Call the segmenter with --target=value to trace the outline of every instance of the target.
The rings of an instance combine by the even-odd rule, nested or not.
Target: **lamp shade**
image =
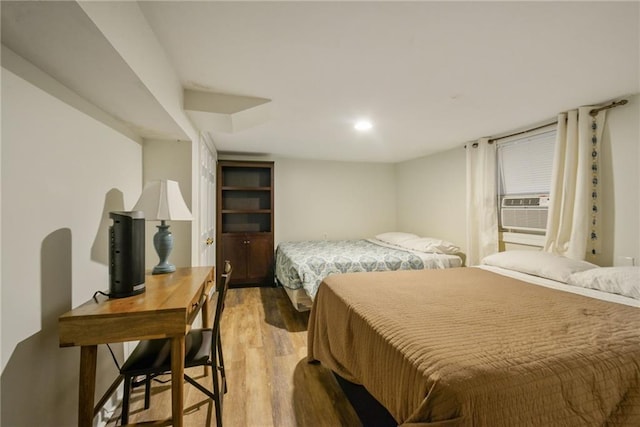
[[[137,211],[143,211],[146,220],[192,220],[192,215],[184,200],[180,190],[178,182],[169,180],[150,181],[145,187],[138,201],[132,210]]]

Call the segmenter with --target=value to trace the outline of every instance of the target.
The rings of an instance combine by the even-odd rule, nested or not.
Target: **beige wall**
[[[608,111],[602,141],[601,174],[603,196],[602,201],[603,238],[602,245],[604,254],[597,262],[602,265],[614,265],[622,263],[621,257],[635,257],[636,266],[640,264],[640,94],[625,98],[630,102],[626,105]]]
[[[465,150],[461,147],[413,160],[396,164],[396,186],[397,230],[411,232],[421,235],[445,239],[459,246],[465,253],[466,239],[465,214],[466,210],[466,177]]]
[[[395,229],[395,191],[394,168],[391,164],[299,160],[276,158],[275,171],[275,199],[276,211],[275,222],[276,244],[281,241],[326,239],[330,240],[363,238],[370,237],[378,233]]]
[[[109,289],[108,260],[108,212],[130,208],[140,195],[142,180],[142,149],[139,143],[97,120],[85,111],[81,111],[60,99],[75,96],[27,63],[7,70],[3,50],[2,89],[2,252],[2,308],[1,312],[2,374],[2,426],[74,426],[77,418],[79,348],[58,348],[57,317],[92,297],[95,291]],[[118,373],[105,347],[99,346],[98,358],[97,394],[101,395]],[[26,73],[29,82],[16,74],[18,68]],[[115,352],[122,354],[122,345],[114,345]]]

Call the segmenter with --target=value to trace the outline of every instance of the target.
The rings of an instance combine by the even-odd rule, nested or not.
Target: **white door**
[[[200,211],[199,220],[199,260],[201,266],[211,266],[215,265],[215,246],[214,242],[215,232],[215,205],[216,201],[215,192],[215,182],[216,164],[214,156],[212,152],[206,143],[205,139],[201,135],[199,146],[199,150],[200,170],[199,175],[200,179],[199,186],[199,207]]]

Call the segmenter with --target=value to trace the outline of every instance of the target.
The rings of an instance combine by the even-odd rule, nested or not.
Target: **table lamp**
[[[174,221],[179,220],[192,220],[192,215],[184,200],[179,187],[178,182],[169,180],[159,180],[148,183],[145,187],[138,201],[132,210],[137,211],[143,211],[146,220],[151,221],[161,221],[161,224],[157,226],[158,230],[153,239],[155,249],[159,257],[159,263],[152,269],[152,274],[160,274],[174,272],[176,266],[168,262],[168,258],[173,248],[173,237],[165,221],[170,220]]]

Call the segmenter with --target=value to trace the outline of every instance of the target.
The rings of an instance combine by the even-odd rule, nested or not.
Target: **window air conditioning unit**
[[[549,196],[545,195],[534,196],[530,195],[519,195],[517,196],[504,196],[501,201],[500,220],[503,229],[518,231],[522,231],[545,232],[548,214]]]

